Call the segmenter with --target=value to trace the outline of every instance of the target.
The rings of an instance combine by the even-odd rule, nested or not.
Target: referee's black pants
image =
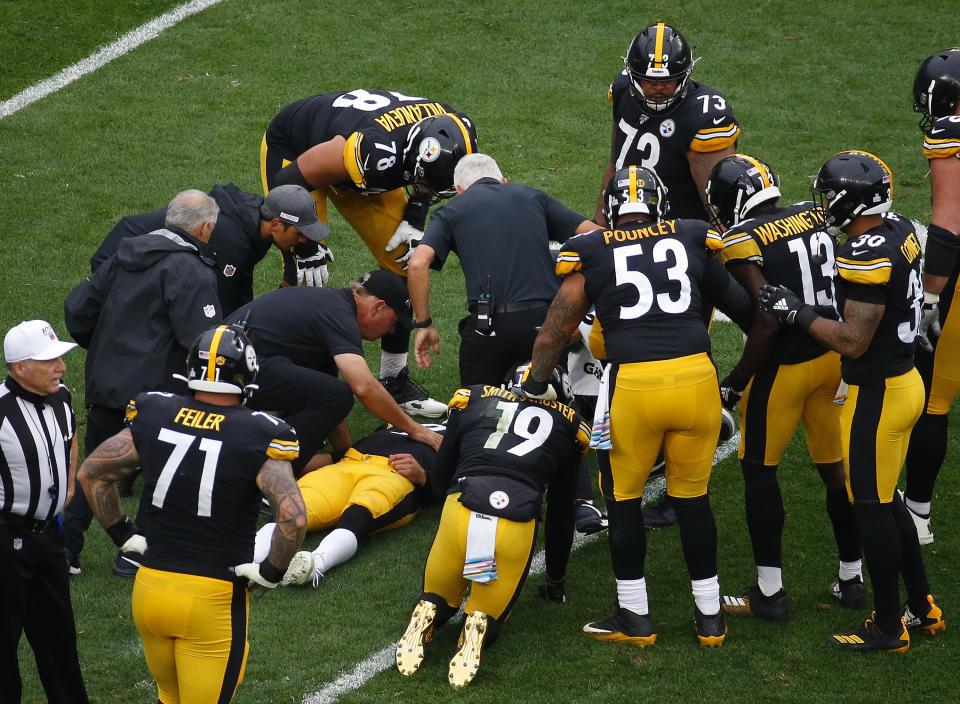
[[[530,361],[533,345],[550,304],[545,305],[521,311],[505,313],[495,313],[493,319],[493,335],[485,335],[476,331],[474,315],[468,315],[459,322],[459,330],[461,338],[459,357],[460,385],[465,386],[476,384],[501,385],[512,366],[519,362]]]
[[[40,679],[50,704],[85,704],[88,700],[79,664],[67,569],[63,557],[63,541],[55,523],[44,532],[37,533],[0,523],[0,644],[0,704],[19,703],[23,694],[18,659],[18,644],[24,632],[33,650]]]

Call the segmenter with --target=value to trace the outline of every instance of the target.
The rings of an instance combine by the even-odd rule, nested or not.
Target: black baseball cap
[[[264,215],[270,218],[278,218],[287,224],[295,226],[304,237],[315,242],[323,240],[332,233],[329,227],[318,219],[317,213],[316,202],[309,192],[301,186],[293,184],[284,184],[276,187],[269,192],[264,201],[262,209]]]
[[[398,325],[408,331],[412,329],[412,322],[411,307],[407,285],[405,279],[395,273],[385,269],[380,269],[364,273],[358,281],[367,291],[383,301],[396,312]]]

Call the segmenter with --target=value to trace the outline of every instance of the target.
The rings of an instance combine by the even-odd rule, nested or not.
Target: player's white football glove
[[[939,323],[939,311],[938,307],[939,299],[939,295],[924,291],[920,322],[917,337],[917,342],[922,348],[928,352],[933,352],[933,347],[931,341],[931,337],[938,337],[941,333],[941,327]]]
[[[120,547],[121,552],[129,552],[138,553],[142,555],[146,553],[147,549],[147,540],[142,534],[136,533],[124,542]]]
[[[414,249],[420,242],[424,234],[423,230],[418,229],[410,224],[404,219],[398,226],[395,232],[385,247],[385,251],[390,252],[405,244],[409,245],[407,251],[401,256],[394,260],[397,264],[403,263],[403,269],[406,270],[408,265],[408,261]]]
[[[307,256],[295,255],[297,270],[297,285],[321,287],[330,279],[327,264],[334,261],[334,257],[329,246],[322,242],[317,244],[317,253]]]
[[[123,519],[107,528],[106,532],[113,542],[123,552],[131,552],[143,554],[147,551],[147,541],[145,537],[139,533],[136,525],[125,515]]]
[[[261,568],[264,563],[249,562],[234,566],[229,568],[236,576],[248,579],[248,589],[256,591],[261,591],[277,587],[282,577],[282,571],[276,581],[272,581],[262,574]]]

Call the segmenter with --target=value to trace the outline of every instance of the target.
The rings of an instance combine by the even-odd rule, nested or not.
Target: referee
[[[24,630],[33,649],[40,678],[50,704],[88,702],[79,664],[75,629],[62,536],[59,531],[58,515],[74,494],[77,446],[70,391],[60,381],[66,367],[61,356],[77,345],[59,340],[51,325],[42,319],[23,322],[8,331],[4,340],[4,354],[8,375],[0,386],[0,577],[0,701],[21,702],[22,688],[18,659],[18,645]]]
[[[599,229],[598,225],[577,214],[546,193],[521,184],[507,183],[494,159],[484,153],[464,156],[454,169],[454,185],[459,195],[434,213],[423,238],[409,261],[408,284],[416,321],[415,355],[421,368],[430,366],[430,353],[439,354],[439,335],[432,323],[429,307],[430,268],[440,269],[451,251],[458,255],[463,269],[470,314],[460,321],[459,369],[461,386],[477,384],[501,385],[508,371],[519,361],[529,359],[537,332],[560,285],[554,271],[554,259],[549,250],[549,240],[564,242],[572,235]]]

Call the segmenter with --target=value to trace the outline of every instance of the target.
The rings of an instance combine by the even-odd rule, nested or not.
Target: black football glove
[[[720,393],[723,406],[729,410],[735,410],[741,399],[747,380],[743,379],[735,370],[732,370],[720,383]]]
[[[760,311],[774,315],[780,320],[792,325],[796,323],[806,330],[818,316],[814,309],[800,300],[793,292],[783,286],[775,286],[765,283],[760,289],[758,305]]]
[[[537,596],[543,599],[557,603],[562,603],[566,602],[565,583],[563,579],[557,580],[553,580],[547,577],[545,582],[539,585],[537,589]]]

